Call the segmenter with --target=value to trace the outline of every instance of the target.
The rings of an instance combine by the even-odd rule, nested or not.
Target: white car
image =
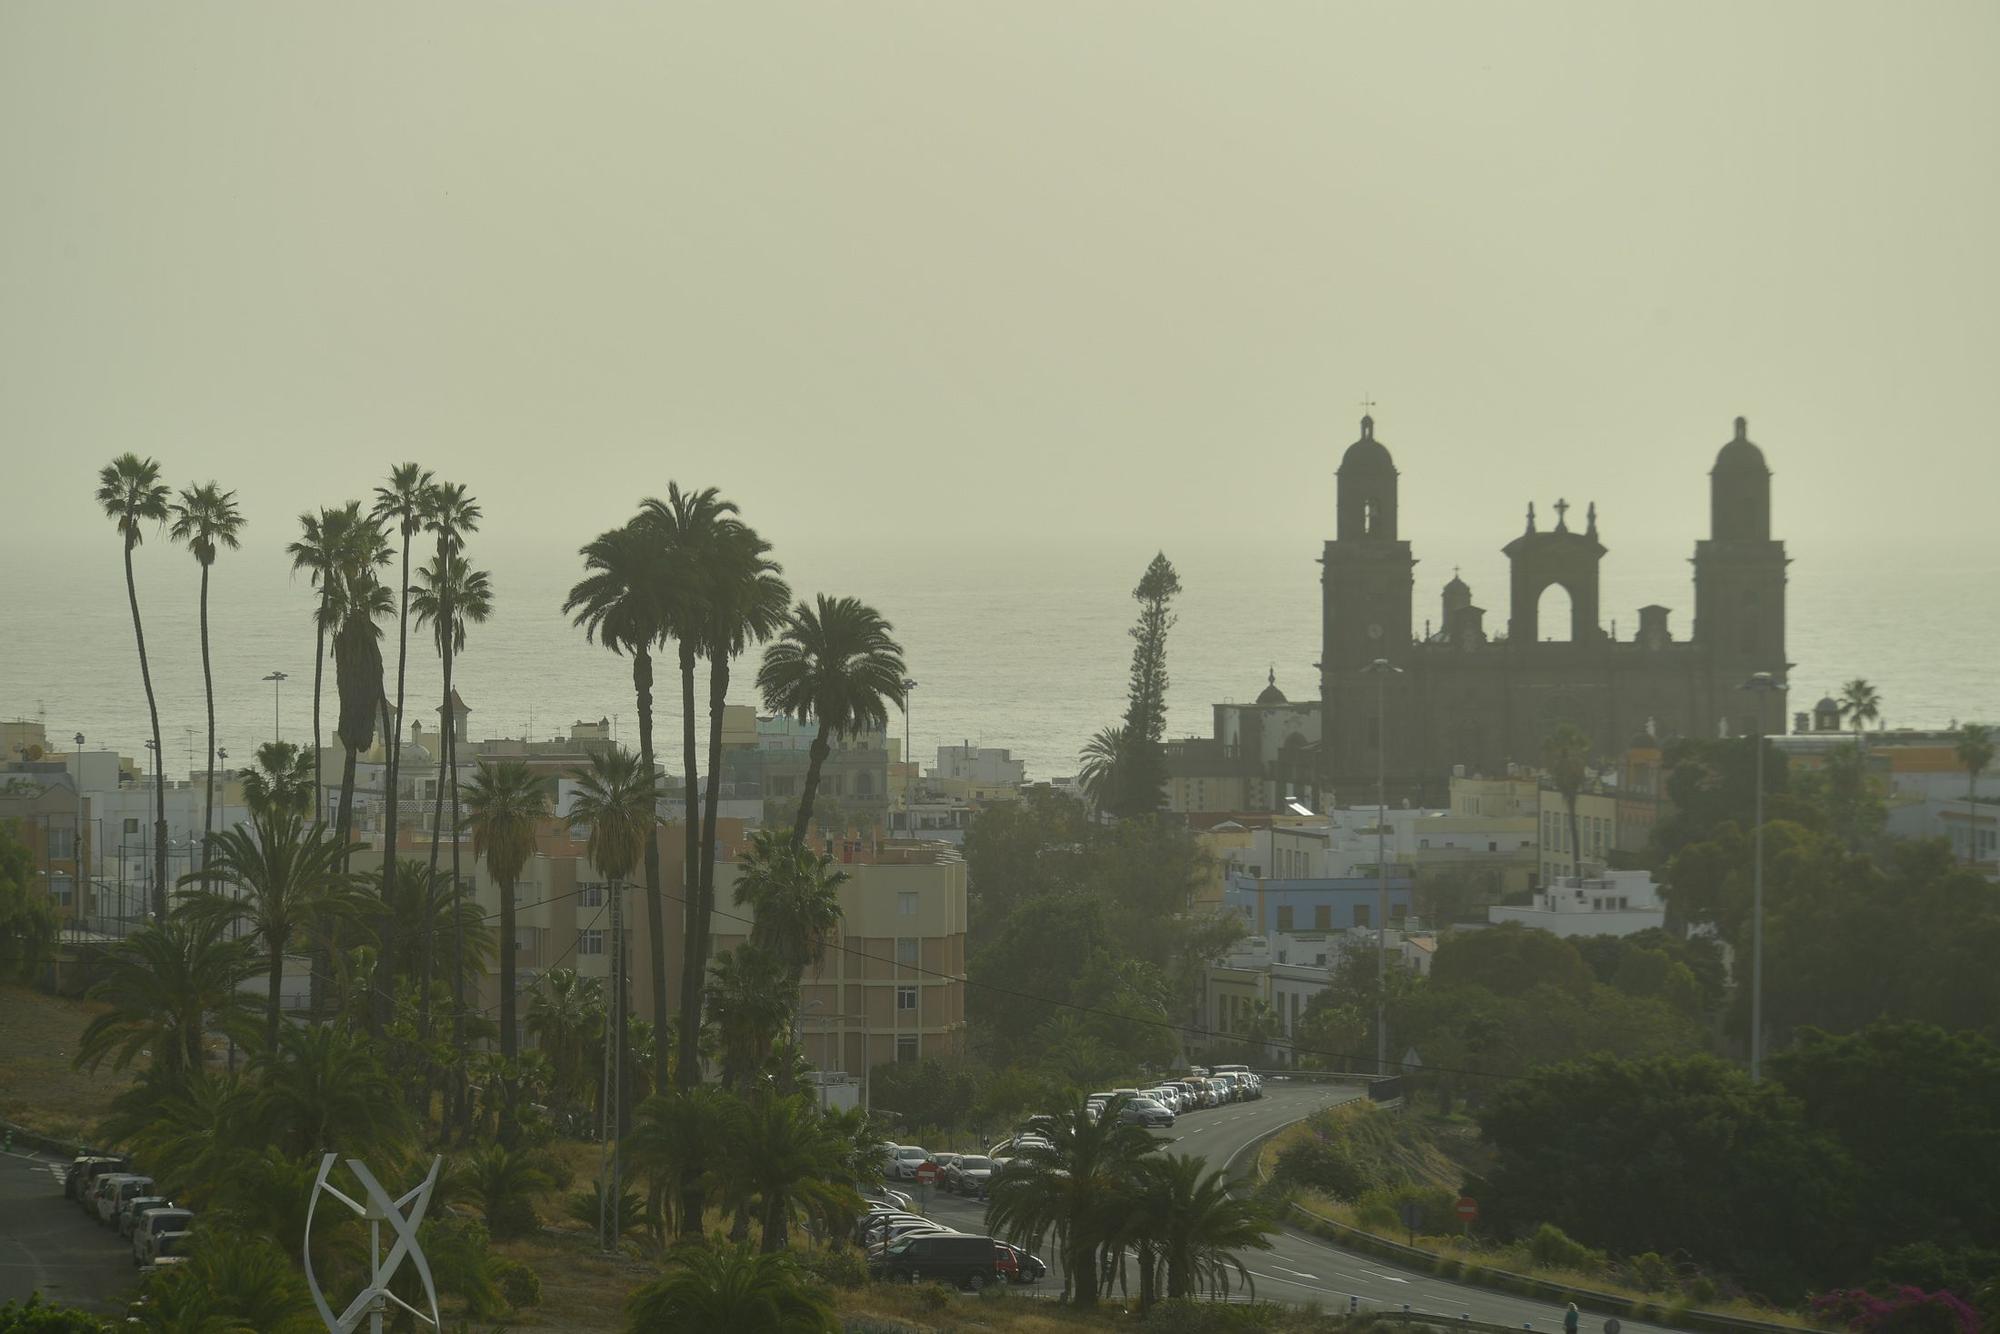
[[[189,1231],[194,1219],[193,1211],[185,1208],[171,1207],[150,1210],[140,1217],[133,1230],[132,1242],[135,1265],[143,1266],[154,1261],[161,1238],[168,1235],[183,1234]]]
[[[918,1146],[905,1145],[897,1148],[893,1157],[894,1174],[898,1180],[915,1180],[918,1168],[931,1159],[928,1150]]]
[[[99,1193],[97,1209],[99,1221],[109,1226],[116,1227],[123,1204],[128,1200],[154,1193],[154,1182],[151,1176],[135,1175],[123,1175],[113,1187]]]
[[[192,1233],[185,1231],[164,1233],[155,1239],[150,1259],[141,1264],[142,1271],[150,1273],[186,1263],[188,1259],[187,1245]]]

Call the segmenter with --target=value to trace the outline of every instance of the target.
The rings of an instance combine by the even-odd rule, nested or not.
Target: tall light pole
[[[288,679],[288,673],[275,670],[261,680],[274,684],[274,732],[273,737],[274,743],[280,739],[279,716],[279,694],[282,682]]]
[[[1752,981],[1750,1049],[1750,1073],[1753,1084],[1761,1081],[1761,1064],[1763,1043],[1762,1001],[1763,934],[1764,720],[1766,696],[1785,690],[1785,684],[1768,672],[1754,673],[1739,689],[1755,694],[1757,712],[1752,734],[1755,751],[1755,814],[1754,833]]]
[[[75,858],[77,892],[72,907],[70,922],[73,935],[84,910],[88,885],[88,862],[84,852],[85,826],[85,802],[83,784],[83,750],[86,735],[79,731],[73,737],[76,760],[76,838],[73,850]],[[94,906],[94,893],[89,898]]]
[[[904,756],[906,768],[905,814],[905,836],[914,840],[913,788],[916,774],[915,763],[910,747],[910,695],[918,683],[907,677],[901,680],[903,695],[903,710],[905,714],[905,747]]]
[[[1386,730],[1385,689],[1386,679],[1393,674],[1401,674],[1401,669],[1379,657],[1363,670],[1376,677],[1377,691],[1376,728],[1377,732],[1378,862],[1378,969],[1376,1018],[1378,1074],[1387,1074],[1386,989],[1386,952],[1388,909],[1388,872],[1386,858]]]

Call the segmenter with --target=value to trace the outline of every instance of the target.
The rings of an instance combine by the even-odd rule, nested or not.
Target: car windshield
[[[911,1146],[897,1149],[896,1155],[899,1159],[920,1161],[928,1158],[928,1152],[920,1147]]]
[[[980,1156],[968,1156],[959,1159],[957,1165],[961,1171],[968,1170],[990,1170],[992,1164],[988,1158]]]
[[[165,1234],[159,1238],[156,1248],[156,1254],[160,1256],[176,1256],[184,1254],[188,1235],[185,1231]]]

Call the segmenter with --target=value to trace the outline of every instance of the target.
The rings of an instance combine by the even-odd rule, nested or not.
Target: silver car
[[[141,1266],[154,1262],[160,1239],[165,1236],[189,1231],[194,1219],[193,1211],[183,1208],[171,1207],[150,1210],[143,1214],[135,1226],[132,1236],[134,1263]]]

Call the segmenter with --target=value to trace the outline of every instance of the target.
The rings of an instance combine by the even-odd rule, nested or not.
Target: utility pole
[[[905,836],[914,840],[914,820],[913,793],[916,774],[916,764],[911,750],[910,695],[918,683],[907,677],[901,681],[903,693],[903,710],[905,714],[905,739],[904,760],[906,767],[905,802]]]

